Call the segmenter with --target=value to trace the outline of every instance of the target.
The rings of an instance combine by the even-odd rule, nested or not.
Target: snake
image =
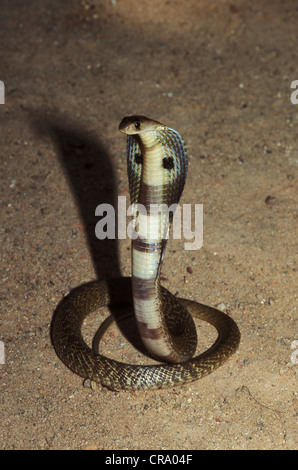
[[[240,332],[236,323],[229,315],[215,308],[187,299],[177,297],[161,285],[161,269],[174,211],[166,210],[177,206],[183,191],[187,175],[188,159],[185,143],[177,131],[155,120],[139,115],[123,117],[118,129],[127,136],[127,167],[130,197],[132,202],[134,227],[131,238],[132,276],[91,281],[74,289],[64,297],[55,310],[51,324],[51,340],[57,355],[66,366],[77,375],[98,383],[111,390],[143,390],[168,388],[195,381],[211,373],[225,362],[238,348],[240,341]],[[152,364],[129,364],[104,356],[98,352],[98,343],[106,330],[115,319],[112,315],[105,320],[95,336],[92,348],[87,345],[81,331],[84,320],[92,311],[104,307],[126,307],[132,310],[140,337],[149,355],[159,362]],[[197,346],[197,334],[194,318],[205,321],[216,328],[218,335],[211,347],[195,357]]]

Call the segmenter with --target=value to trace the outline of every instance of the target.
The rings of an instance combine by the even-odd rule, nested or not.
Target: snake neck
[[[143,342],[150,353],[159,359],[169,362],[178,362],[185,361],[193,355],[196,345],[196,338],[195,329],[191,318],[185,308],[181,306],[174,296],[163,296],[162,289],[160,285],[160,272],[166,245],[170,221],[168,208],[173,204],[178,204],[184,186],[186,175],[187,157],[185,148],[181,137],[177,132],[157,122],[145,118],[136,117],[123,119],[119,129],[128,134],[128,169],[132,202],[137,202],[139,205],[135,214],[135,223],[136,237],[132,242],[132,285],[134,309],[138,329]]]

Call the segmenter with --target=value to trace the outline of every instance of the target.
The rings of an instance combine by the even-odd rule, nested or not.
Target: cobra
[[[159,389],[195,381],[215,370],[235,352],[240,342],[240,332],[234,320],[224,313],[214,308],[189,300],[178,298],[160,284],[160,275],[171,217],[159,207],[168,207],[179,202],[185,183],[187,171],[187,153],[183,140],[178,132],[154,120],[141,116],[129,116],[122,120],[119,127],[120,131],[127,135],[127,165],[131,202],[136,205],[135,217],[136,221],[136,236],[132,241],[132,277],[90,282],[75,289],[62,300],[55,311],[51,326],[52,342],[57,354],[67,367],[80,376],[91,379],[113,390]],[[114,318],[109,317],[103,324],[95,338],[92,350],[82,338],[81,328],[84,318],[95,309],[103,306],[132,305],[140,337],[150,354],[163,363],[148,365],[135,365],[122,363],[99,354],[97,350],[98,341]],[[212,324],[218,330],[218,338],[208,350],[193,358],[197,344],[197,336],[193,316]],[[138,207],[144,207],[146,212],[140,213]]]

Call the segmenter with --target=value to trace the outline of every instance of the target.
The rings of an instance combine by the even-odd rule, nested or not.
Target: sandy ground
[[[0,105],[1,134],[2,284],[0,334],[6,362],[1,365],[1,405],[0,442],[1,449],[293,449],[298,446],[295,437],[298,404],[296,384],[297,340],[297,312],[295,303],[297,239],[297,142],[298,106],[291,103],[291,82],[298,79],[298,9],[296,0],[275,1],[143,0],[38,1],[1,0],[0,25],[1,63],[0,78],[5,84],[5,105]],[[163,267],[163,284],[176,294],[214,306],[221,305],[238,323],[242,336],[239,350],[224,366],[200,381],[170,390],[139,392],[112,392],[99,386],[86,389],[81,378],[69,371],[54,353],[49,334],[50,320],[59,301],[69,290],[92,279],[130,274],[130,241],[98,241],[94,234],[96,205],[115,202],[118,195],[128,196],[125,155],[125,137],[117,131],[121,117],[133,113],[144,114],[180,131],[190,152],[189,173],[182,203],[204,204],[204,247],[197,251],[185,251],[183,241],[170,240]],[[130,362],[144,359],[113,326],[101,347],[106,355]],[[201,349],[213,337],[210,328],[198,325]],[[105,312],[97,312],[86,323],[94,332]]]

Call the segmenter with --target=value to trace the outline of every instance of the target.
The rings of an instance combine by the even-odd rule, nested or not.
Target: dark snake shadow
[[[101,204],[110,204],[115,208],[117,225],[117,187],[112,163],[108,152],[97,137],[88,132],[80,125],[74,123],[56,114],[46,114],[32,109],[29,113],[33,130],[41,137],[50,137],[54,144],[62,167],[78,208],[81,220],[85,228],[85,234],[89,250],[98,279],[107,281],[113,295],[113,279],[122,277],[120,268],[118,244],[117,239],[108,239],[100,240],[96,238],[95,231],[96,223],[101,219],[95,215],[95,208]],[[109,307],[120,330],[127,340],[140,352],[150,357],[139,336],[134,318],[130,317],[129,321],[121,321],[122,311],[117,307]],[[81,287],[79,286],[71,291],[73,292]]]

